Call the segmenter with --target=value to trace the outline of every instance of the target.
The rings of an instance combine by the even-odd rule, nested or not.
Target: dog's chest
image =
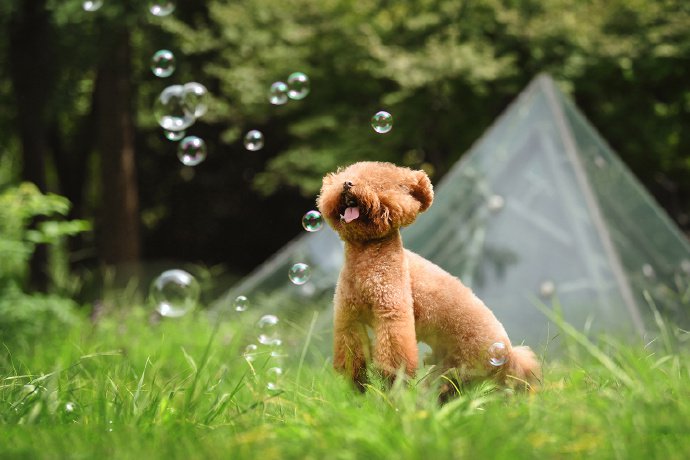
[[[349,310],[351,314],[358,316],[364,323],[369,323],[376,310],[394,308],[411,303],[411,296],[408,270],[406,264],[393,262],[389,263],[379,260],[376,264],[364,267],[360,270],[345,268],[341,273],[338,285],[338,293],[341,307]]]

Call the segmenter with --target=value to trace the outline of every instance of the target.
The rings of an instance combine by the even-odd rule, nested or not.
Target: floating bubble
[[[272,351],[271,350],[270,356],[274,358],[283,358],[288,356],[287,354],[281,351],[281,349],[277,349]]]
[[[243,312],[247,310],[249,306],[249,302],[246,296],[241,295],[237,297],[236,297],[233,303],[234,310],[238,312]]]
[[[172,131],[166,130],[165,129],[164,134],[167,139],[171,141],[178,141],[185,137],[186,133],[186,131],[185,130],[179,131]]]
[[[247,150],[252,151],[257,151],[261,149],[264,145],[264,137],[262,132],[257,130],[251,130],[247,132],[244,138],[244,145]]]
[[[322,216],[320,212],[316,210],[310,210],[303,216],[302,220],[302,224],[303,228],[309,232],[315,232],[319,230],[323,227],[323,220]]]
[[[490,211],[495,212],[500,211],[505,206],[505,202],[504,198],[500,195],[492,195],[488,200],[487,205]]]
[[[680,266],[682,271],[688,274],[690,274],[690,260],[684,259],[683,261],[682,259]]]
[[[76,408],[76,407],[75,403],[71,402],[67,402],[65,405],[65,411],[69,413],[74,412],[74,411]]]
[[[378,133],[383,134],[390,132],[393,126],[393,118],[391,114],[385,111],[379,111],[372,117],[371,124],[372,128]]]
[[[541,297],[546,298],[553,296],[556,290],[556,286],[554,282],[550,280],[545,280],[547,281],[542,282],[539,289],[540,295]]]
[[[82,5],[84,10],[88,12],[93,12],[99,10],[102,6],[104,1],[100,0],[86,0],[88,1],[84,1]]]
[[[280,367],[274,367],[266,370],[266,376],[268,381],[267,384],[267,389],[273,391],[279,390],[279,386],[278,381],[281,376],[283,372]]]
[[[276,105],[281,105],[285,104],[288,100],[288,85],[281,81],[277,81],[272,84],[269,91],[269,100],[271,104]]]
[[[258,340],[260,344],[268,346],[274,346],[276,347],[282,345],[282,341],[280,338],[266,334],[260,334],[257,339]]]
[[[310,90],[310,83],[309,79],[305,73],[299,72],[294,72],[287,78],[288,96],[289,98],[295,100],[300,100],[304,98],[309,94]]]
[[[182,163],[187,166],[196,166],[205,160],[207,152],[205,142],[201,138],[194,136],[186,136],[178,145],[177,156]]]
[[[151,70],[156,77],[165,78],[173,74],[175,67],[175,59],[174,55],[170,50],[163,49],[156,51],[152,57],[151,62]]]
[[[188,110],[193,114],[196,119],[202,116],[207,112],[208,106],[207,104],[208,94],[207,88],[202,84],[195,82],[185,83],[183,87],[184,98],[184,102]]]
[[[177,269],[173,269],[164,272],[155,279],[150,290],[150,294],[156,309],[162,316],[171,317],[181,317],[193,309],[199,300],[200,288],[198,283],[192,275],[185,271]]]
[[[248,344],[243,353],[243,357],[248,361],[254,361],[256,358],[257,353],[258,349],[258,346],[254,344]]]
[[[505,344],[502,342],[497,342],[492,344],[489,348],[489,363],[493,366],[497,367],[502,365],[506,363],[508,356],[508,351]]]
[[[156,16],[161,17],[167,16],[174,12],[175,8],[174,2],[169,0],[154,0],[149,3],[149,10],[152,14]]]
[[[308,264],[302,263],[295,263],[289,270],[288,274],[289,278],[292,283],[297,285],[301,285],[305,283],[310,279],[311,275],[311,269]]]
[[[258,320],[257,325],[260,328],[266,328],[275,326],[278,324],[279,320],[275,315],[264,315]]]
[[[154,114],[160,126],[164,129],[170,131],[179,131],[184,130],[191,126],[195,121],[194,109],[190,110],[185,102],[185,91],[183,85],[173,85],[165,88],[159,95],[154,104]]]

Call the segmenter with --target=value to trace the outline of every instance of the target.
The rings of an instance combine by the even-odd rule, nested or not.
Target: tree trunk
[[[139,219],[138,189],[136,176],[134,126],[132,109],[131,62],[130,34],[125,28],[115,29],[107,38],[110,42],[104,48],[111,51],[104,54],[107,58],[101,63],[98,73],[96,85],[98,109],[98,129],[102,192],[100,216],[100,242],[99,246],[101,261],[107,264],[122,264],[138,262],[140,255]]]
[[[19,4],[10,22],[9,51],[9,66],[16,106],[16,124],[21,143],[22,157],[21,180],[33,182],[42,192],[46,193],[45,157],[48,151],[47,134],[50,112],[50,104],[54,92],[55,70],[54,36],[50,13],[46,9],[44,0],[25,0]],[[37,290],[46,290],[48,282],[46,268],[47,252],[45,246],[37,245],[30,262],[30,288]],[[38,224],[38,219],[32,225]]]

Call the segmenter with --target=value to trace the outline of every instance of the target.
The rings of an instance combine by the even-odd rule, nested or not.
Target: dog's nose
[[[344,191],[348,191],[354,184],[350,181],[345,181],[343,185],[343,189]]]

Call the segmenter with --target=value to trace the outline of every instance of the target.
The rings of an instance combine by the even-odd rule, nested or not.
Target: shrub
[[[63,217],[69,212],[70,204],[68,200],[58,195],[41,193],[36,186],[30,183],[5,188],[0,194],[0,268],[0,340],[5,343],[12,343],[18,341],[30,341],[39,334],[65,327],[75,320],[75,301],[53,294],[26,293],[24,289],[29,272],[29,262],[37,244],[46,244],[51,251],[58,251],[63,244],[65,237],[89,230],[90,223],[80,220],[64,220]],[[42,219],[34,228],[30,228],[33,221],[38,218]]]

